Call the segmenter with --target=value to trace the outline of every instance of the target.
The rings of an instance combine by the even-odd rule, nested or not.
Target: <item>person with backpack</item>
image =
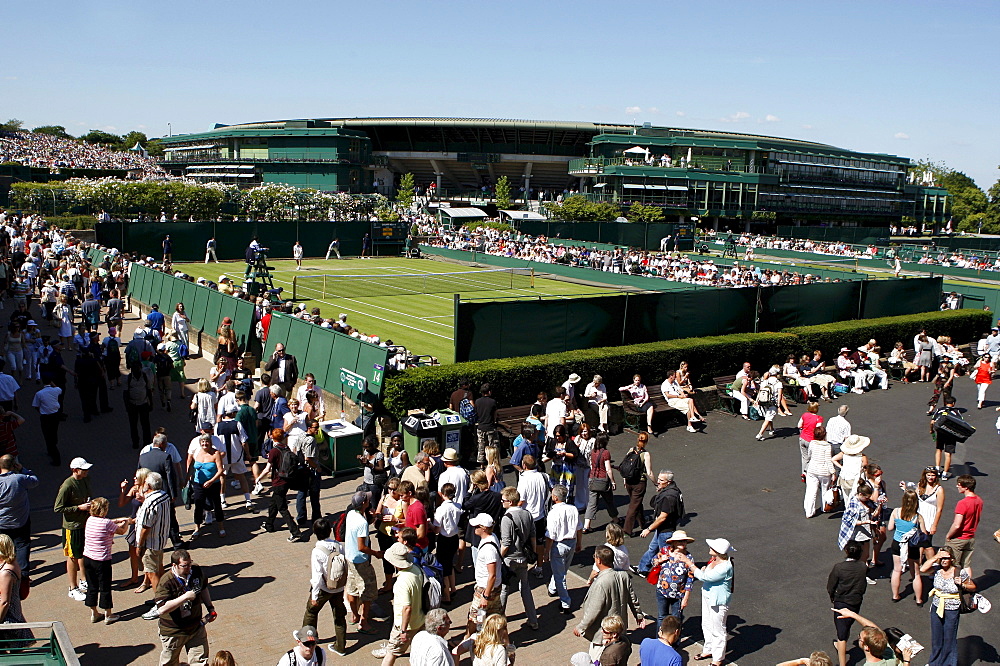
[[[320,518],[313,523],[312,530],[317,540],[310,557],[310,595],[307,600],[303,621],[304,626],[317,627],[318,616],[324,605],[328,604],[334,617],[334,627],[335,639],[328,649],[337,656],[346,656],[347,614],[345,600],[347,565],[342,545],[332,538],[332,527],[329,521]]]
[[[530,565],[538,562],[534,522],[530,513],[520,505],[520,496],[516,488],[509,486],[500,491],[502,506],[505,511],[500,521],[500,531],[501,553],[505,565],[511,573],[510,580],[502,585],[500,598],[501,612],[505,614],[508,596],[519,589],[525,610],[528,628],[536,631],[540,628],[527,573]]]
[[[221,415],[221,420],[215,425],[214,435],[223,442],[225,463],[223,482],[220,486],[221,504],[223,508],[227,507],[225,479],[233,479],[238,483],[243,495],[247,511],[253,514],[257,513],[250,495],[250,487],[246,476],[248,471],[246,461],[249,455],[248,435],[242,424],[235,418],[240,407],[226,409]]]
[[[651,454],[646,449],[649,437],[648,432],[639,432],[636,445],[629,451],[618,468],[623,480],[629,499],[629,503],[623,528],[625,533],[631,537],[635,525],[638,524],[640,529],[644,528],[647,522],[644,514],[643,503],[649,478],[653,476],[651,460]]]
[[[131,367],[125,381],[123,395],[126,411],[128,416],[131,440],[133,449],[140,449],[138,426],[141,425],[142,431],[142,441],[147,442],[151,441],[152,437],[149,418],[149,414],[152,409],[152,400],[153,380],[150,375],[140,364]]]
[[[110,327],[107,335],[101,342],[102,358],[108,379],[109,387],[113,389],[121,386],[121,372],[120,367],[122,358],[121,347],[121,340],[117,335],[117,331],[114,327]]]
[[[776,372],[774,368],[767,370],[763,375],[754,403],[763,417],[763,422],[755,439],[762,442],[765,438],[763,433],[768,429],[773,437],[774,433],[773,422],[777,412],[782,391],[782,386],[778,376],[780,371]]]
[[[397,658],[407,652],[412,638],[424,628],[423,587],[423,573],[414,563],[412,555],[406,545],[400,542],[393,545],[385,554],[385,558],[396,570],[396,579],[393,585],[393,624],[388,641],[384,646],[373,650],[371,655],[382,659],[382,666],[392,666]]]
[[[325,662],[325,656],[321,648],[317,646],[318,636],[315,626],[307,625],[291,633],[296,642],[296,646],[285,653],[279,660],[276,666],[322,666]],[[335,649],[330,645],[331,651],[337,654]],[[212,664],[218,663],[218,657],[216,657]]]
[[[643,576],[648,575],[653,558],[657,555],[676,529],[685,512],[682,493],[674,481],[674,473],[669,470],[661,470],[657,476],[657,492],[652,499],[650,504],[654,512],[654,521],[639,534],[643,539],[653,533],[647,552],[642,556],[638,565],[632,567],[633,571]]]
[[[267,516],[260,528],[267,532],[275,532],[274,524],[276,517],[280,513],[290,531],[289,542],[297,542],[301,540],[301,532],[290,513],[287,496],[289,491],[288,478],[294,466],[295,455],[287,446],[285,432],[279,428],[271,430],[271,438],[273,445],[267,456],[267,463],[261,473],[254,481],[259,487],[265,476],[270,475],[271,481],[271,498]]]
[[[173,361],[166,351],[164,344],[159,344],[153,357],[153,361],[155,369],[156,385],[157,391],[162,408],[169,412],[171,411],[171,407],[170,402],[172,398],[172,379]]]

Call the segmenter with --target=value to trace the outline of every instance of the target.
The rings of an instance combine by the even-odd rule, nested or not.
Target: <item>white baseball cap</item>
[[[83,457],[76,457],[70,462],[69,467],[71,470],[76,469],[81,469],[86,470],[92,467],[92,463],[87,462]]]

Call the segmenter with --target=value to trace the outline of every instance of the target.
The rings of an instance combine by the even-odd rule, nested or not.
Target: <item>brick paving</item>
[[[699,540],[691,549],[697,561],[705,560],[704,538],[725,536],[738,548],[736,590],[729,622],[729,663],[771,664],[829,647],[833,629],[824,585],[830,568],[840,557],[835,544],[839,514],[804,520],[795,416],[777,420],[777,437],[758,444],[752,439],[758,425],[711,413],[707,433],[691,434],[675,427],[651,442],[654,469],[675,469],[691,520],[684,529]],[[220,619],[209,627],[211,650],[230,649],[240,665],[272,666],[294,643],[290,633],[300,625],[307,592],[309,543],[286,544],[287,531],[265,534],[258,529],[262,515],[250,516],[240,503],[228,510],[224,541],[211,528],[190,547],[196,562],[207,568]],[[111,626],[90,623],[87,608],[66,596],[65,566],[58,540],[59,518],[52,511],[52,500],[68,469],[50,468],[30,398],[37,386],[29,384],[19,394],[19,410],[28,420],[17,432],[24,465],[40,474],[41,486],[31,492],[33,534],[33,589],[23,608],[28,621],[58,620],[64,622],[83,664],[155,664],[158,651],[157,623],[140,620],[150,596],[115,591],[114,602],[124,621]],[[868,454],[885,468],[893,503],[898,500],[891,487],[901,478],[912,479],[932,460],[924,411],[930,390],[926,385],[893,385],[892,390],[845,397],[855,431],[873,438]],[[137,456],[130,447],[120,390],[110,394],[115,412],[84,426],[78,397],[71,386],[66,401],[69,417],[60,432],[63,461],[80,454],[93,460],[92,491],[113,500],[123,479],[131,477]],[[987,507],[974,563],[980,589],[989,597],[1000,578],[1000,557],[987,535],[996,528],[995,511],[993,411],[973,409],[966,417],[981,430],[956,453],[954,472],[977,474]],[[558,613],[558,605],[532,577],[542,628],[538,633],[527,630],[518,594],[511,597],[508,607],[512,639],[519,646],[517,663],[566,664],[573,653],[586,648],[585,640],[572,636],[573,620]],[[888,568],[883,568],[876,587],[869,588],[861,613],[885,626],[898,626],[926,645],[930,643],[927,610],[915,608],[907,583],[902,604],[889,602]],[[974,613],[963,617],[959,629],[960,663],[996,661],[994,618]],[[152,425],[166,425],[171,440],[183,449],[194,434],[184,402],[175,399],[173,412],[153,411]],[[603,542],[602,531],[587,535],[569,576],[575,609],[585,594],[584,580],[595,546]],[[324,480],[321,503],[328,514],[343,508],[358,482],[357,475]],[[388,623],[380,623],[381,636],[348,635],[349,656],[328,663],[375,664],[370,652],[388,633]],[[686,652],[693,654],[700,636],[700,588],[696,584],[683,630]],[[463,623],[471,597],[469,561],[451,615],[457,626]],[[114,574],[118,581],[129,576],[125,542],[115,542]],[[656,615],[652,586],[633,576],[645,613]],[[612,456],[620,460],[635,435],[627,433],[612,438]],[[975,399],[973,382],[962,381],[954,389],[961,407]],[[332,639],[332,616],[326,611],[318,622],[324,645]],[[646,542],[635,538],[627,542],[634,563],[642,554]],[[189,376],[208,372],[208,363],[199,359],[189,363]],[[947,517],[957,498],[953,485],[945,484]],[[634,645],[653,633],[652,626],[631,633]],[[190,532],[190,512],[179,510],[183,531]],[[602,510],[594,525],[602,529],[608,516]],[[388,612],[390,599],[383,595],[378,601]],[[823,404],[821,414],[832,417],[832,408]],[[850,662],[860,662],[861,654],[855,649]],[[112,515],[124,515],[124,509],[112,508]],[[637,646],[630,664],[639,662]],[[991,391],[986,400],[999,405]],[[264,511],[266,498],[255,502]]]

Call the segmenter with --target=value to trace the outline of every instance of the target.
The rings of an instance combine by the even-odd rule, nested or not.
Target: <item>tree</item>
[[[112,146],[116,144],[120,144],[122,140],[120,136],[99,130],[91,130],[86,134],[82,135],[80,139],[87,143],[104,145],[105,146]]]
[[[914,163],[910,170],[918,172],[918,183],[923,172],[929,171],[933,173],[938,184],[948,190],[951,197],[950,215],[957,231],[978,232],[982,223],[982,231],[989,232],[988,200],[986,195],[971,178],[962,172],[952,169],[942,162],[933,162],[929,160],[922,160]]]
[[[134,147],[137,143],[144,148],[146,148],[149,142],[145,133],[138,131],[131,131],[122,137],[117,148],[120,150],[128,150]]]
[[[636,202],[630,207],[626,216],[630,222],[639,223],[655,223],[662,222],[665,218],[663,209],[657,206],[646,205]]]
[[[511,202],[511,192],[510,183],[506,175],[499,177],[496,183],[495,191],[496,193],[496,202],[497,208],[502,210],[510,208]]]
[[[149,155],[153,157],[158,157],[163,156],[165,152],[163,145],[161,141],[157,139],[149,140],[145,147]]]
[[[54,125],[49,125],[47,126],[42,126],[34,128],[32,132],[36,134],[44,134],[66,139],[74,139],[71,135],[66,132],[66,128],[64,126]]]
[[[15,118],[11,118],[6,123],[0,124],[0,131],[5,131],[12,132],[21,130],[23,127],[23,121],[19,120]]]
[[[415,186],[415,181],[412,173],[406,173],[401,177],[396,199],[397,204],[404,210],[409,210],[414,200]]]

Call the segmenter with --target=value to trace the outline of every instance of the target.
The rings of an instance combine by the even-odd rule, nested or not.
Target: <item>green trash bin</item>
[[[420,451],[420,442],[424,439],[430,438],[442,443],[441,428],[435,413],[430,415],[421,412],[408,415],[403,421],[402,425],[404,440],[404,448],[407,452],[412,463],[415,457],[416,453]]]
[[[452,448],[461,453],[460,447],[462,428],[468,424],[468,421],[457,412],[449,409],[442,409],[433,412],[430,416],[436,420],[440,427],[440,431],[439,442],[441,443],[442,453],[445,449]]]

